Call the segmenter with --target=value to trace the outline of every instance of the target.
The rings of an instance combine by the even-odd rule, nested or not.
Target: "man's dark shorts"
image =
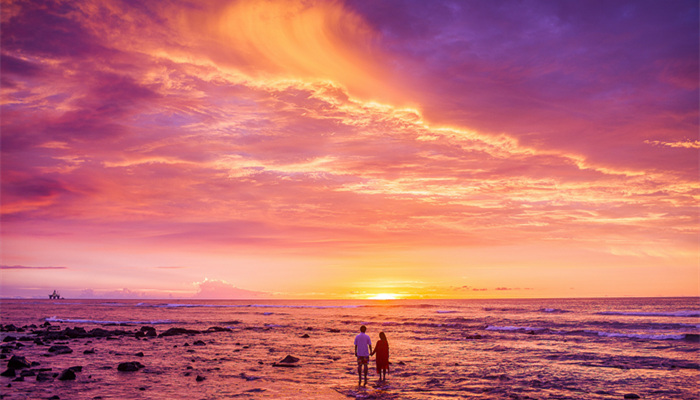
[[[358,365],[365,365],[369,363],[369,357],[367,356],[358,356],[357,359]]]

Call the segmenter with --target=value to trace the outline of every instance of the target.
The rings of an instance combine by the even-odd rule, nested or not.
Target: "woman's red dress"
[[[382,370],[389,370],[389,349],[388,342],[384,340],[378,340],[375,347],[376,363],[376,369],[378,374]]]

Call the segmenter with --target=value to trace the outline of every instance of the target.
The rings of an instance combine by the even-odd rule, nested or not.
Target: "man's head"
[[[366,326],[363,325],[360,327],[360,331],[363,333],[365,333],[367,329]]]

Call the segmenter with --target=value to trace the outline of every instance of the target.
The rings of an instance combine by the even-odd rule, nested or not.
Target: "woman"
[[[378,340],[374,349],[370,355],[376,355],[376,369],[379,376],[380,381],[386,379],[386,374],[389,369],[389,348],[388,341],[384,332],[379,333],[380,340]]]

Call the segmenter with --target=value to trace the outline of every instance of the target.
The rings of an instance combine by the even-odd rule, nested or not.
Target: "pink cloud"
[[[227,282],[219,280],[211,280],[205,279],[204,281],[196,283],[198,290],[194,297],[196,298],[209,299],[248,299],[265,297],[267,294],[263,292],[247,290],[238,288]]]

